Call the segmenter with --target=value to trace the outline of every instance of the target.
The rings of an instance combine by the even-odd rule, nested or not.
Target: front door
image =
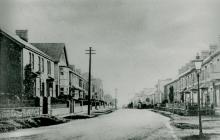
[[[47,97],[43,97],[43,114],[48,114],[48,98]]]

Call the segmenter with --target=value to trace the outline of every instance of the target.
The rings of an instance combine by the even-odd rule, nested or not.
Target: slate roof
[[[65,44],[63,43],[31,43],[31,44],[39,49],[50,56],[56,61],[54,62],[59,62],[60,60],[61,55],[63,51],[64,51],[66,58],[67,64],[68,66],[68,60],[66,51]]]
[[[11,32],[4,28],[0,26],[0,32],[7,36],[9,38],[15,41],[20,44],[26,49],[36,53],[39,55],[43,56],[48,59],[54,61],[53,58],[48,55],[39,49],[35,47],[29,43],[23,40],[18,36],[14,33]]]

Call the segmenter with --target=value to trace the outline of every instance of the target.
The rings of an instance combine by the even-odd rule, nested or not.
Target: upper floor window
[[[32,52],[32,58],[31,63],[33,71],[34,69],[34,54]]]
[[[79,79],[79,86],[82,87],[82,81],[83,80]]]
[[[46,74],[51,74],[51,62],[49,61],[47,61],[47,71],[48,73]]]
[[[41,62],[41,69],[43,73],[44,71],[44,59],[42,57]]]
[[[32,63],[31,59],[32,61],[31,57],[32,59],[32,55],[29,51],[29,63],[31,66],[31,61]]]
[[[41,59],[39,55],[38,58],[38,70],[41,71]]]
[[[32,70],[34,70],[34,54],[30,52],[29,53],[29,63],[31,66]]]

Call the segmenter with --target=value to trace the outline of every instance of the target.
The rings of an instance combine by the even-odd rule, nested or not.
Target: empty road
[[[14,140],[30,140],[28,139],[35,140],[146,140],[144,139],[151,140],[158,140],[162,139],[169,140],[175,139],[172,129],[169,124],[169,118],[160,115],[149,110],[125,109],[121,109],[109,114],[100,116],[92,119],[76,120],[63,124],[51,126],[19,130],[13,132],[5,133],[0,134],[0,139],[7,140],[7,139]]]

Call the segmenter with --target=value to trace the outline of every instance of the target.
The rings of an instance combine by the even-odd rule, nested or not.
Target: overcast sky
[[[84,72],[88,72],[88,56],[84,54],[84,50],[91,46],[95,49],[97,54],[93,56],[93,60],[92,69],[95,76],[102,79],[104,84],[105,92],[114,95],[114,89],[118,87],[118,95],[120,103],[126,103],[133,93],[140,91],[144,88],[154,87],[158,79],[171,78],[175,77],[179,68],[193,58],[198,51],[208,49],[209,45],[218,43],[218,37],[220,33],[220,0],[0,0],[0,24],[12,32],[16,29],[29,29],[29,42],[62,42],[66,43],[68,54],[69,62],[74,64]]]

